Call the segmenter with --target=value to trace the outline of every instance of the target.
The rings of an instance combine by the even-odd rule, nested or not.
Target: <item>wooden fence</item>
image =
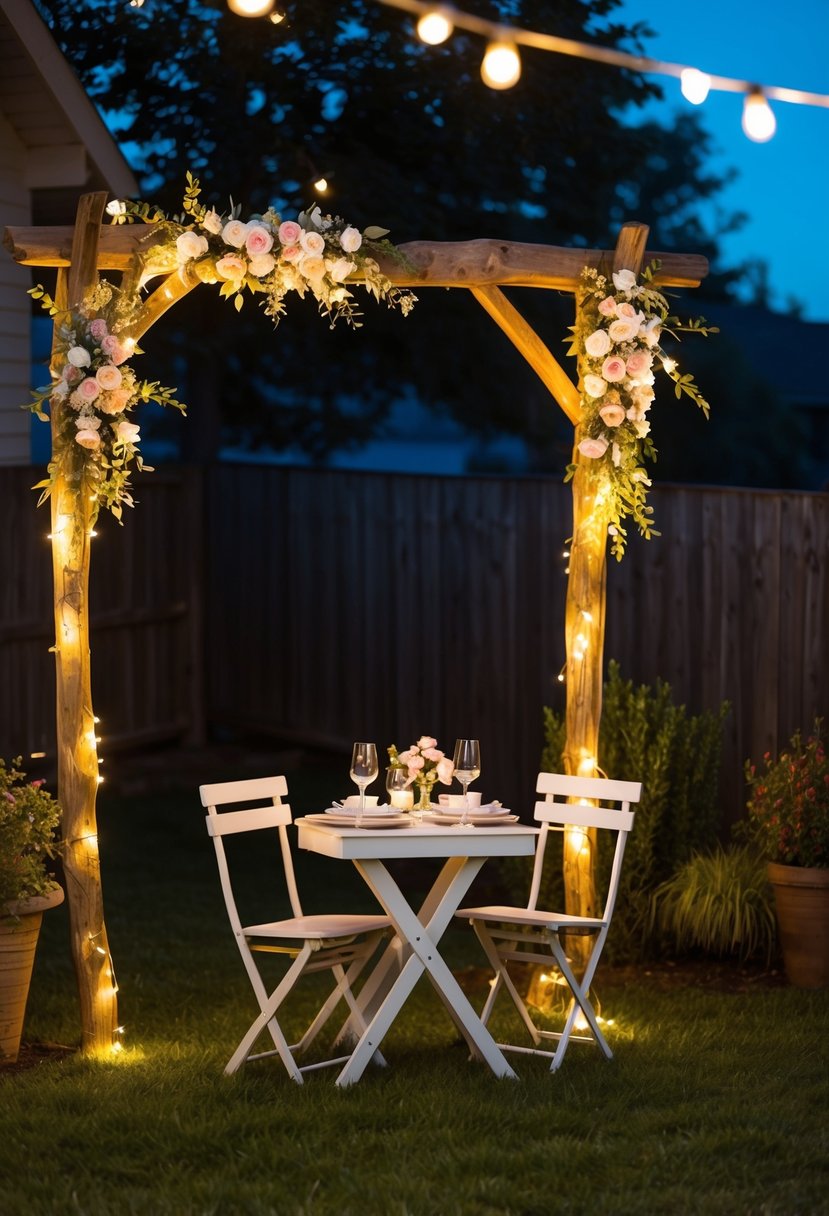
[[[107,746],[202,736],[205,722],[333,747],[346,753],[355,737],[404,745],[426,731],[449,748],[457,734],[480,737],[485,765],[479,788],[526,808],[542,745],[541,706],[562,707],[563,621],[570,500],[568,488],[549,479],[447,478],[220,465],[203,474],[166,471],[141,478],[138,509],[128,513],[123,529],[102,517],[92,563],[93,691]],[[781,746],[793,731],[827,710],[829,683],[829,495],[665,486],[653,492],[660,539],[632,542],[624,563],[609,565],[607,651],[638,684],[663,677],[692,712],[729,702],[722,791],[731,818],[741,811],[743,759]],[[0,539],[4,576],[0,593],[0,756],[51,749],[54,729],[53,631],[47,509],[34,510],[33,470],[1,469],[0,502],[6,526]]]

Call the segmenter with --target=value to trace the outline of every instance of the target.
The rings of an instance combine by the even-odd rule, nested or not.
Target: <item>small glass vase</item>
[[[432,783],[425,782],[416,782],[416,788],[418,792],[418,799],[414,809],[420,812],[428,812],[431,808],[431,801]]]

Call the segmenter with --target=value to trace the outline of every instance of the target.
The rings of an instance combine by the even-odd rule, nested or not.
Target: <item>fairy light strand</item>
[[[829,95],[700,72],[691,65],[672,62],[598,45],[538,32],[483,18],[451,6],[429,3],[425,0],[377,0],[383,5],[422,17],[438,11],[449,26],[462,29],[481,36],[491,42],[507,43],[589,60],[646,74],[665,75],[682,81],[683,74],[695,82],[702,101],[709,90],[754,95],[761,93],[764,98],[787,103],[829,108]],[[700,89],[702,76],[707,90]]]

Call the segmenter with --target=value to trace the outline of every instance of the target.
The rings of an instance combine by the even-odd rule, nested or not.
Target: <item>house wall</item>
[[[31,306],[26,290],[31,284],[31,271],[18,266],[3,252],[0,256],[0,465],[26,465],[30,463],[30,415],[20,407],[29,399],[31,369],[30,344]],[[31,223],[31,194],[24,180],[26,160],[25,150],[5,117],[0,113],[0,233],[7,226],[24,226]]]

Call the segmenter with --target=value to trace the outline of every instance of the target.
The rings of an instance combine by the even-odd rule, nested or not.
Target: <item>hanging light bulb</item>
[[[327,180],[323,175],[313,182],[313,187],[316,192],[320,194],[323,194],[327,192],[329,184]]]
[[[227,0],[229,9],[238,15],[251,18],[262,17],[268,14],[274,6],[274,0]]]
[[[703,104],[709,93],[711,85],[711,77],[706,73],[694,68],[685,68],[680,74],[681,94],[690,102],[695,105]]]
[[[441,9],[435,9],[423,14],[417,22],[416,29],[419,38],[428,45],[438,45],[447,40],[453,31],[453,24]]]
[[[506,41],[494,41],[489,43],[481,67],[481,76],[487,86],[494,89],[508,89],[516,84],[521,74],[521,63],[518,50],[514,43]]]
[[[754,87],[746,96],[743,109],[742,124],[744,132],[748,138],[755,142],[766,142],[772,138],[776,130],[776,119],[760,87]]]

